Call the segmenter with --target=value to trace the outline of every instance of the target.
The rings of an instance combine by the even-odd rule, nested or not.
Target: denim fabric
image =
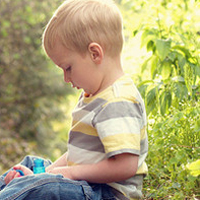
[[[56,175],[45,173],[41,174],[33,175],[29,176],[25,176],[18,178],[13,179],[9,184],[5,186],[3,179],[5,176],[5,174],[0,177],[0,186],[2,190],[0,192],[0,200],[15,200],[13,199],[20,200],[24,199],[27,200],[34,200],[38,199],[47,200],[116,200],[109,186],[105,184],[90,184],[85,181],[76,181],[64,178],[62,175]],[[27,156],[21,163],[30,168],[30,170],[33,166],[33,161],[34,157]],[[51,162],[45,159],[45,165],[48,166]]]
[[[23,165],[27,167],[33,171],[34,161],[36,159],[40,158],[41,157],[31,156],[26,156],[19,164]],[[4,177],[6,176],[8,172],[12,170],[12,168],[7,171],[7,172],[0,176],[0,191],[6,186],[4,181]],[[41,158],[44,160],[44,166],[46,167],[52,164],[53,163],[49,160]]]

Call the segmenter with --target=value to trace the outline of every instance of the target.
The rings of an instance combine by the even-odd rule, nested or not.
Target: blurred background
[[[143,97],[146,105],[148,115],[149,153],[148,157],[149,175],[145,178],[144,189],[144,199],[200,199],[199,189],[200,183],[199,179],[200,169],[199,157],[200,153],[200,44],[200,0],[115,0],[121,10],[124,20],[124,28],[125,42],[122,57],[125,72],[131,74]],[[45,26],[56,9],[63,1],[59,0],[0,0],[0,175],[22,159],[27,154],[37,155],[49,158],[53,161],[67,150],[68,133],[71,122],[71,113],[77,101],[80,91],[72,90],[63,80],[62,71],[47,58],[41,46],[41,39]]]

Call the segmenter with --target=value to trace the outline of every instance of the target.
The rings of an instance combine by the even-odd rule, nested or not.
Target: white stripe
[[[137,121],[140,119],[136,118],[128,117],[124,117],[122,118],[115,118],[108,120],[102,122],[97,124],[96,126],[98,133],[99,135],[100,133],[100,138],[102,139],[107,136],[109,135],[110,136],[118,134],[127,133],[132,134],[130,133],[136,134],[140,134],[140,127],[137,125],[141,123]]]
[[[90,151],[83,149],[81,149],[70,144],[68,144],[68,160],[71,162],[78,164],[83,164],[83,163],[87,164],[92,163],[96,163],[106,158],[106,154],[105,153]]]
[[[138,168],[142,165],[145,160],[146,156],[147,158],[147,153],[144,154],[139,156],[138,167]]]

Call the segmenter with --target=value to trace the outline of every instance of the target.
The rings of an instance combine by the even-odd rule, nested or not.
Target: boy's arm
[[[72,179],[75,180],[84,180],[89,182],[98,183],[107,183],[120,181],[125,180],[135,175],[138,167],[138,156],[133,154],[125,153],[114,156],[114,157],[110,158],[99,162],[100,163],[92,164],[86,164],[74,166],[66,167],[61,167],[55,168],[51,171],[48,172],[50,173],[57,174],[61,174],[66,178]]]
[[[45,169],[47,173],[50,169],[51,170],[56,167],[67,166],[67,155],[68,153],[67,152],[65,153],[60,157],[52,164],[49,166],[45,168],[47,169]]]

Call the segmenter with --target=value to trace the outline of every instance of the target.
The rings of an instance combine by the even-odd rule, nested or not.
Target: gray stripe
[[[140,145],[140,149],[143,150],[139,153],[141,154],[145,154],[144,153],[148,152],[148,141],[147,136],[145,139],[141,140]]]
[[[89,151],[93,151],[105,153],[104,147],[102,143],[99,138],[99,137],[88,135],[84,134],[80,132],[77,132],[71,131],[69,135],[69,142],[70,144],[79,148],[84,149]]]
[[[100,109],[103,108],[101,106],[105,104],[107,101],[103,100],[105,99],[98,98],[88,104],[84,107],[84,110],[90,111],[94,111],[98,109],[96,108]]]
[[[104,108],[102,110],[95,118],[93,122],[95,124],[99,122],[102,122],[107,120],[111,118],[128,117],[132,117],[141,118],[143,112],[141,108],[141,105],[136,103],[130,102],[123,101],[119,102],[114,102],[109,104]]]
[[[129,198],[125,197],[122,193],[115,189],[111,187],[111,190],[115,196],[116,200],[131,200]]]
[[[96,109],[96,111],[102,108],[102,104],[103,106],[107,101],[103,99],[99,98],[95,99],[92,101],[88,103],[84,103],[83,99],[80,101],[79,102],[76,108],[80,109],[80,108],[87,111],[93,111],[93,113]]]

